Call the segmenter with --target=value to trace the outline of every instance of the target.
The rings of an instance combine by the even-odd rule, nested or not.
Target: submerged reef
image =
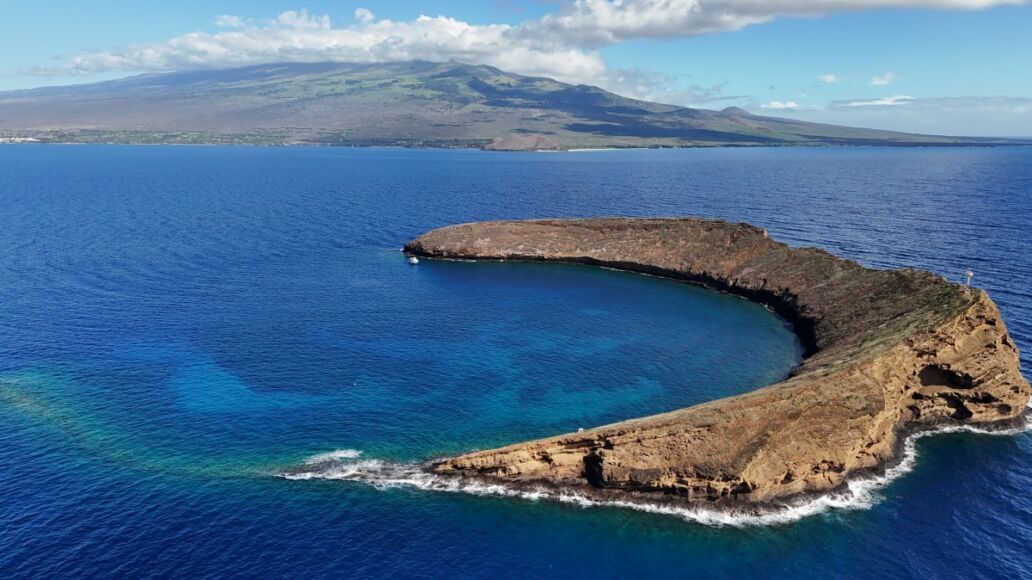
[[[648,499],[732,507],[772,505],[841,488],[850,476],[886,468],[901,458],[903,442],[909,433],[943,426],[1009,424],[1025,411],[1032,389],[1020,372],[1018,352],[993,301],[983,292],[919,270],[875,270],[815,248],[793,248],[769,238],[765,230],[750,225],[689,218],[649,219],[603,218],[599,219],[488,222],[457,225],[434,230],[405,245],[407,253],[430,258],[581,263],[657,275],[706,286],[765,304],[792,323],[806,351],[805,359],[787,380],[752,392],[657,415],[437,461],[425,468],[438,475],[522,487],[544,486],[607,499]]]

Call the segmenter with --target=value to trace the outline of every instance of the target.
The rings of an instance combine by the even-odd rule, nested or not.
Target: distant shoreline
[[[878,148],[901,149],[926,148],[981,148],[1032,147],[1032,140],[992,140],[988,137],[986,142],[893,143],[889,142],[869,143],[828,143],[818,142],[796,143],[709,143],[669,145],[604,146],[592,147],[562,147],[555,149],[529,149],[495,150],[475,145],[428,144],[380,143],[361,144],[313,142],[267,142],[243,140],[182,141],[172,140],[141,141],[137,140],[51,140],[39,138],[10,138],[0,137],[0,146],[89,145],[133,146],[187,146],[210,147],[222,146],[288,148],[302,147],[325,148],[441,150],[483,151],[489,153],[588,153],[639,150],[708,149],[767,149],[790,148]]]

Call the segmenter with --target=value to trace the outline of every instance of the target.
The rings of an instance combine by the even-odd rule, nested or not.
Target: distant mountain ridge
[[[483,147],[499,143],[547,143],[550,148],[683,146],[824,145],[992,145],[1018,142],[1013,140],[932,136],[827,125],[755,115],[736,107],[715,111],[652,103],[623,97],[589,85],[571,85],[546,78],[522,76],[487,66],[419,61],[387,64],[295,63],[142,75],[114,81],[0,93],[0,138],[70,142],[315,144]]]

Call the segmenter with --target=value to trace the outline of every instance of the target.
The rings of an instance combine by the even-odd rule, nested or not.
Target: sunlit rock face
[[[899,457],[901,439],[907,432],[943,424],[993,424],[1013,421],[1026,409],[1032,389],[1020,373],[1018,354],[996,306],[984,291],[952,283],[931,273],[913,270],[873,270],[815,248],[793,248],[768,238],[766,231],[749,225],[697,219],[607,219],[491,222],[457,225],[430,232],[407,244],[406,251],[426,257],[493,260],[508,259],[587,263],[681,279],[765,303],[791,322],[807,350],[807,358],[788,380],[753,392],[668,413],[447,459],[432,466],[437,472],[465,478],[483,478],[517,485],[575,487],[581,492],[609,497],[663,496],[677,500],[731,505],[772,503],[839,488],[850,475],[881,468]]]

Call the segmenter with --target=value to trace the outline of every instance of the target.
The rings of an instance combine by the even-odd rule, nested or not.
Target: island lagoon
[[[823,577],[954,576],[1015,578],[1032,574],[1025,548],[1032,539],[1032,435],[956,433],[921,439],[896,480],[859,498],[763,522],[703,519],[604,507],[446,493],[331,479],[281,477],[313,465],[398,465],[664,411],[755,389],[782,379],[800,359],[800,347],[785,324],[759,305],[674,282],[585,267],[427,262],[411,267],[397,250],[406,240],[434,227],[473,220],[545,217],[691,215],[754,223],[793,245],[816,245],[874,267],[921,267],[959,281],[968,268],[996,300],[1020,349],[1032,353],[1032,259],[1023,249],[1032,226],[1032,149],[748,149],[612,151],[552,154],[386,149],[72,146],[17,146],[0,148],[0,464],[0,531],[0,573],[48,576],[189,575],[597,577],[726,575]]]

